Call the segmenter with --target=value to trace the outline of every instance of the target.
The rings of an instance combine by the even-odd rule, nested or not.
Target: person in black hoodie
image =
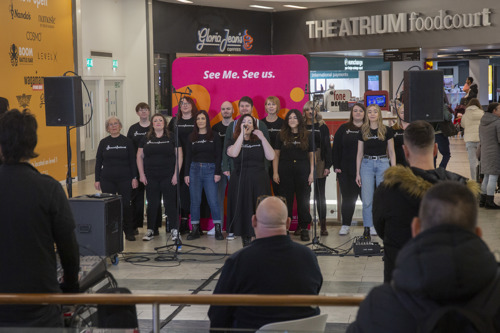
[[[476,196],[464,185],[455,181],[444,181],[430,188],[422,199],[418,217],[414,218],[411,227],[413,238],[406,244],[397,257],[392,284],[386,283],[371,290],[360,306],[356,319],[347,329],[347,333],[366,332],[374,333],[383,332],[422,332],[422,326],[427,323],[431,315],[436,315],[437,311],[448,306],[456,306],[461,309],[479,294],[483,295],[494,294],[494,290],[498,290],[498,264],[488,247],[481,238],[482,232],[477,225],[477,211]],[[459,316],[441,318],[439,324],[447,326],[439,332],[465,332],[468,324]],[[484,310],[491,311],[493,327],[488,330],[478,330],[482,332],[500,332],[500,310],[488,307]]]
[[[384,175],[384,180],[375,192],[373,206],[373,221],[377,233],[384,243],[384,282],[390,282],[397,254],[404,245],[411,237],[411,223],[413,218],[417,216],[420,202],[426,191],[439,181],[451,180],[466,184],[478,195],[480,189],[475,181],[468,182],[466,178],[440,168],[434,170],[433,156],[437,149],[434,139],[434,129],[429,123],[421,120],[412,122],[406,129],[404,133],[404,143],[403,148],[410,167],[398,165],[389,168]]]

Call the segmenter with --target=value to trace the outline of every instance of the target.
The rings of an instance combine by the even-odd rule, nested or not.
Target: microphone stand
[[[317,176],[316,171],[316,160],[315,129],[315,109],[317,105],[317,99],[314,97],[324,93],[323,91],[316,93],[307,90],[307,83],[306,85],[305,94],[309,95],[313,95],[313,104],[312,111],[311,127],[312,143],[312,148],[314,156],[313,161],[313,223],[312,227],[313,237],[311,242],[305,245],[307,246],[311,245],[313,246],[313,250],[317,255],[320,253],[324,255],[325,251],[329,254],[333,253],[338,254],[338,251],[320,242],[317,232],[317,225],[318,223],[316,203],[317,202],[316,195]],[[320,137],[320,144],[321,142],[321,135]]]
[[[165,256],[162,256],[161,261],[179,261],[179,251],[182,245],[192,248],[194,248],[202,250],[206,250],[206,247],[202,247],[188,244],[183,244],[181,239],[180,230],[180,225],[181,221],[179,219],[177,228],[178,234],[176,239],[175,239],[173,244],[167,244],[163,246],[153,248],[156,251],[164,248],[168,249],[174,246],[175,250],[170,258],[165,258]],[[181,167],[179,164],[179,158],[177,153],[176,156],[176,167],[175,169],[177,181],[176,190],[177,194],[176,207],[177,215],[180,216],[180,181],[179,176]],[[180,112],[181,107],[181,103],[183,96],[191,96],[192,90],[187,86],[185,92],[180,92],[173,88],[173,94],[176,95],[178,102],[178,112]],[[178,123],[176,120],[174,129],[175,137],[175,142],[179,145],[178,128]],[[174,121],[173,117],[170,121]],[[177,98],[177,94],[179,97]],[[182,149],[182,145],[180,148]]]

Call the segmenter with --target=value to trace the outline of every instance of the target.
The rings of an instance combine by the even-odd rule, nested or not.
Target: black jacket
[[[476,182],[468,182],[466,178],[441,168],[429,170],[424,170],[412,167],[411,168],[398,165],[387,169],[384,175],[384,180],[375,192],[373,202],[373,218],[374,226],[379,236],[384,241],[384,253],[385,279],[387,283],[390,279],[390,275],[398,252],[411,237],[411,223],[414,217],[418,215],[418,211],[421,199],[429,188],[434,184],[440,181],[449,180],[457,181],[467,185],[475,194],[479,193],[479,188]]]
[[[419,327],[415,318],[398,299],[395,289],[409,294],[416,299],[419,297],[445,305],[466,303],[477,294],[495,278],[498,266],[493,255],[483,241],[476,235],[459,227],[452,225],[442,225],[426,230],[408,242],[398,255],[393,276],[393,286],[387,283],[373,289],[359,307],[356,321],[349,326],[347,332],[368,332],[372,333],[383,332],[417,332]],[[500,314],[498,311],[493,321],[498,333],[500,327]]]

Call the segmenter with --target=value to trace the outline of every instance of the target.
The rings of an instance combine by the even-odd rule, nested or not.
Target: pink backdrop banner
[[[233,104],[235,111],[234,118],[238,115],[238,101],[243,96],[250,96],[254,102],[253,115],[262,118],[266,116],[264,105],[267,96],[275,96],[279,98],[281,106],[279,115],[283,117],[287,111],[294,108],[300,110],[308,99],[304,92],[309,79],[307,59],[301,55],[276,55],[274,56],[261,56],[187,57],[179,58],[174,61],[172,69],[172,85],[178,91],[187,91],[187,86],[192,92],[191,96],[199,108],[208,111],[213,124],[221,120],[220,111],[220,105],[225,101],[229,101]],[[178,96],[173,95],[173,116],[177,113]]]

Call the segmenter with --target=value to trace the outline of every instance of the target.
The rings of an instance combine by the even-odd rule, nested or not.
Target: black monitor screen
[[[366,98],[366,105],[368,106],[373,104],[377,104],[380,107],[386,107],[387,105],[386,96],[384,95],[367,95]]]

